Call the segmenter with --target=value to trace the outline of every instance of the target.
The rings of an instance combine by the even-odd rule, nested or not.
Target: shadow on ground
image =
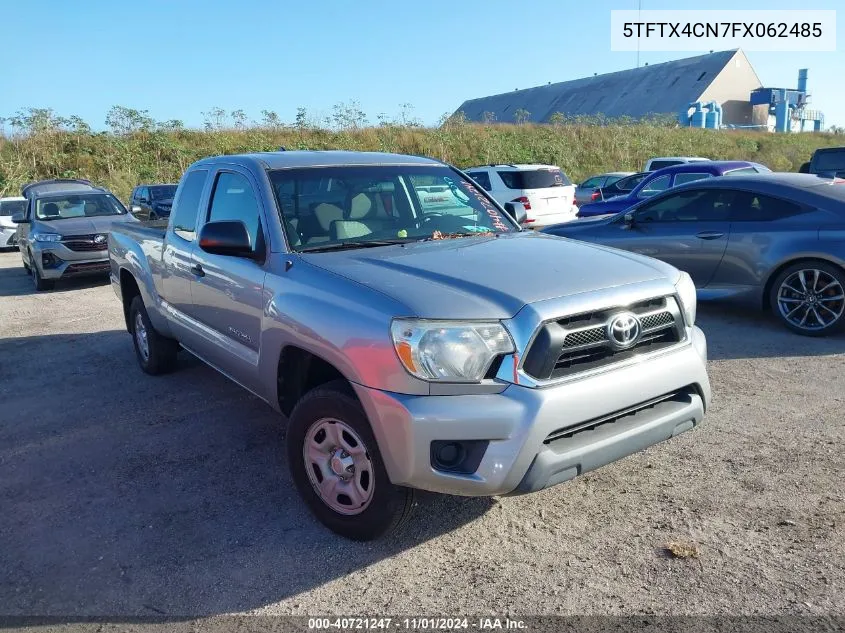
[[[283,447],[284,421],[266,405],[185,353],[176,373],[154,379],[137,369],[129,336],[125,332],[109,331],[95,334],[61,335],[0,340],[0,500],[4,517],[0,525],[0,614],[52,615],[80,618],[93,615],[174,616],[227,613],[262,607],[357,571],[459,527],[483,515],[494,504],[491,500],[422,495],[411,524],[386,540],[363,544],[343,540],[316,523],[300,501],[289,478]]]
[[[26,271],[20,263],[17,267],[0,268],[0,297],[9,296],[19,296],[42,293],[35,290],[31,276]],[[98,275],[89,277],[76,277],[58,281],[54,289],[46,292],[53,293],[60,293],[99,286],[109,283],[108,275]]]
[[[710,360],[804,356],[821,356],[845,353],[845,337],[842,333],[824,337],[811,337],[799,335],[789,330],[771,313],[722,302],[699,302],[698,307],[697,325],[705,332],[708,342],[708,355]]]

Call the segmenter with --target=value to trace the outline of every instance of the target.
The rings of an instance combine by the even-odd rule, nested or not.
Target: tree
[[[514,119],[517,124],[522,124],[528,121],[530,117],[530,112],[523,108],[518,108],[514,113]]]
[[[264,127],[269,128],[274,130],[278,129],[282,127],[282,123],[280,118],[278,114],[274,111],[266,110],[267,109],[261,111],[262,116],[261,125]]]
[[[561,112],[555,112],[550,116],[549,121],[550,124],[558,126],[563,125],[566,121],[566,115]]]
[[[223,129],[227,114],[223,108],[215,107],[207,112],[202,112],[204,128],[207,131],[214,131]]]
[[[231,112],[231,117],[233,121],[235,129],[241,130],[245,128],[246,124],[246,115],[243,109],[239,109]]]
[[[147,110],[139,110],[115,105],[108,111],[105,122],[114,135],[127,135],[141,131],[150,131],[154,126],[154,121],[149,115]]]
[[[361,110],[359,101],[352,100],[347,103],[343,102],[334,105],[332,119],[336,128],[340,130],[357,130],[367,125],[367,120],[366,113]]]
[[[496,122],[496,116],[494,112],[486,111],[482,115],[482,119],[484,123],[489,124]]]

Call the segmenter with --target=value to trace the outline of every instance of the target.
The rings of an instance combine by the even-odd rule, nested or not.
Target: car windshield
[[[486,235],[515,231],[516,227],[484,193],[481,188],[455,171],[445,166],[352,166],[280,170],[269,172],[289,242],[294,249],[302,251],[333,250],[338,248],[376,246],[388,243]]]
[[[540,189],[570,185],[572,184],[568,177],[559,169],[555,168],[543,168],[545,169],[510,171],[499,171],[498,173],[507,188],[520,190],[531,189]]]
[[[0,216],[9,216],[24,213],[26,208],[26,200],[8,200],[6,201],[0,201]]]
[[[70,194],[58,196],[52,196],[37,200],[35,216],[38,220],[49,221],[80,217],[96,217],[126,214],[126,210],[112,194],[98,193],[96,194]]]
[[[814,168],[818,171],[845,171],[845,149],[840,150],[826,151],[818,152],[815,158],[815,163]]]
[[[154,186],[149,188],[150,194],[151,201],[170,199],[174,197],[177,187],[176,185],[164,185],[160,186]]]

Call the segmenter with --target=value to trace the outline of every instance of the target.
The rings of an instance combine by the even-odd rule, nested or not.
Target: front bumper
[[[107,274],[110,269],[108,250],[96,251],[75,251],[60,243],[41,243],[32,241],[29,249],[43,279],[53,280],[72,277]],[[50,265],[45,265],[45,255],[54,260]]]
[[[710,399],[710,386],[706,371],[706,341],[700,329],[693,327],[689,343],[646,360],[563,384],[539,388],[511,385],[499,394],[444,396],[407,396],[355,385],[356,391],[371,422],[391,482],[441,493],[471,496],[485,496],[530,492],[552,486],[636,452],[697,426],[702,420]],[[489,440],[489,445],[475,472],[468,475],[438,471],[431,465],[431,442],[437,440]],[[547,442],[550,434],[596,420],[602,420],[615,411],[621,415],[588,429]],[[671,393],[673,397],[626,414],[635,405],[647,404]]]

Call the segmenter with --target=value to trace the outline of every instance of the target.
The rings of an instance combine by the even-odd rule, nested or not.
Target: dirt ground
[[[419,502],[414,522],[386,540],[365,544],[343,541],[319,525],[300,503],[289,478],[283,450],[284,421],[267,406],[185,353],[173,375],[153,379],[138,369],[118,302],[106,281],[66,284],[49,293],[34,293],[16,252],[0,254],[0,615],[116,616],[193,616],[244,612],[282,614],[516,614],[845,614],[845,425],[841,409],[845,393],[845,337],[810,339],[790,334],[769,317],[717,305],[700,306],[698,321],[709,337],[714,402],[701,428],[564,485],[531,496],[497,499],[461,499],[426,494]]]

